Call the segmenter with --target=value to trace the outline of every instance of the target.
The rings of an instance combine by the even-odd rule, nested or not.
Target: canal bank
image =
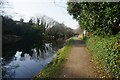
[[[64,47],[59,50],[58,51],[55,56],[52,60],[46,67],[42,69],[42,71],[38,73],[38,74],[33,77],[34,80],[41,78],[54,77],[58,77],[59,73],[60,75],[59,71],[65,61],[65,58],[66,56],[69,52],[71,48],[71,44],[72,44],[74,40],[75,39],[71,38],[67,40]]]

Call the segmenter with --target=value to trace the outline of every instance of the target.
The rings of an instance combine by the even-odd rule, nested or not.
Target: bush
[[[67,8],[68,13],[73,16],[73,18],[77,20],[81,28],[86,30],[90,32],[95,32],[95,34],[96,34],[100,35],[98,34],[106,35],[115,34],[119,32],[120,30],[120,25],[119,27],[120,19],[120,10],[119,12],[120,8],[120,2],[96,2],[98,3],[94,2],[91,3],[87,2],[69,2],[68,0],[67,5],[68,5]]]
[[[98,36],[90,36],[92,37],[88,39],[87,42],[87,46],[91,53],[90,53],[93,57],[94,60],[92,61],[99,64],[97,64],[101,70],[100,74],[101,73],[100,77],[109,77],[116,78],[120,78],[120,33],[117,34],[117,35],[109,37],[107,36],[103,38],[104,37]],[[106,73],[106,75],[104,74],[102,73]]]

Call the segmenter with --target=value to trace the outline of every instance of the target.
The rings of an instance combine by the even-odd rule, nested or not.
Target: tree
[[[80,26],[81,26],[81,28],[86,30],[90,32],[94,32],[96,34],[104,34],[102,35],[106,34],[104,35],[108,34],[112,34],[113,30],[114,29],[112,28],[116,26],[113,26],[114,22],[119,21],[120,17],[120,10],[119,12],[120,8],[120,2],[116,2],[112,3],[108,2],[97,2],[99,3],[91,2],[93,3],[85,2],[73,2],[75,3],[71,2],[68,2],[67,5],[68,5],[67,9],[70,15],[74,16],[72,17],[74,18],[78,21]]]
[[[6,0],[0,0],[0,17],[1,15],[4,16],[6,15],[5,8],[8,8],[8,3],[10,3]]]
[[[51,28],[47,29],[47,34],[52,37],[49,37],[57,41],[58,40],[64,40],[69,38],[73,36],[74,34],[73,30],[72,29],[67,27],[62,23],[60,23],[56,22],[53,26],[54,27],[49,27]]]

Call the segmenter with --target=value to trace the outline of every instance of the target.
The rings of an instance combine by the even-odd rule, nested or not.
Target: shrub
[[[98,36],[93,36],[87,40],[87,46],[91,53],[91,54],[93,57],[95,61],[92,61],[98,63],[99,63],[99,67],[102,71],[101,72],[108,74],[105,76],[106,75],[101,75],[102,78],[104,76],[105,77],[120,78],[120,33],[117,34],[117,35],[109,37],[107,36],[103,38],[104,37]]]

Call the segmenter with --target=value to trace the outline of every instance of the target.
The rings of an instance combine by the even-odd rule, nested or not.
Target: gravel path
[[[63,78],[95,78],[96,73],[95,72],[93,67],[95,66],[90,62],[90,57],[86,49],[84,41],[80,40],[75,40],[72,47],[70,52],[66,59],[65,63],[64,63],[63,67],[60,72],[60,76],[58,77]]]

